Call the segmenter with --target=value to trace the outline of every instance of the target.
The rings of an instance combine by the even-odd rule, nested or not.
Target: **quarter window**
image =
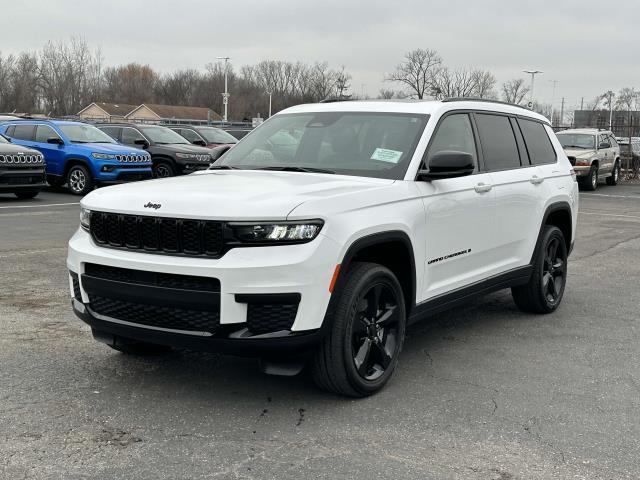
[[[41,143],[47,143],[49,138],[61,138],[54,129],[47,125],[36,125],[36,132],[34,141]]]
[[[440,152],[447,151],[464,152],[472,155],[475,163],[477,166],[477,152],[471,123],[468,114],[453,114],[446,117],[440,124],[434,135],[427,155],[426,164],[427,167],[432,156]]]
[[[526,145],[532,164],[538,165],[541,164],[556,163],[556,154],[544,126],[540,123],[528,120],[519,119],[518,122],[525,141]]]
[[[511,124],[508,117],[499,115],[489,114],[476,114],[476,122],[479,136],[482,147],[484,163],[487,170],[492,171],[519,168],[521,165],[517,144]]]

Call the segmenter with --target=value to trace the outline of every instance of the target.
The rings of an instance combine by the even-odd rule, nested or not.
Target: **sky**
[[[6,0],[1,3],[2,29],[0,35],[0,52],[6,54],[39,49],[48,41],[65,41],[74,36],[82,36],[92,47],[100,47],[107,65],[137,62],[149,65],[162,72],[180,68],[202,69],[219,56],[229,56],[236,67],[266,59],[310,62],[325,61],[335,69],[343,65],[352,75],[352,91],[376,96],[380,88],[400,88],[382,80],[399,63],[406,52],[418,48],[435,49],[448,67],[487,68],[497,77],[499,87],[506,80],[527,77],[522,70],[535,69],[545,72],[536,77],[535,100],[559,107],[563,96],[567,110],[579,107],[583,96],[586,103],[607,90],[616,91],[625,86],[640,86],[640,63],[637,58],[640,47],[640,2],[636,0],[619,0],[614,11],[600,0],[539,0],[535,2],[520,0],[226,0],[24,0],[16,2]],[[557,81],[554,95],[553,80]]]

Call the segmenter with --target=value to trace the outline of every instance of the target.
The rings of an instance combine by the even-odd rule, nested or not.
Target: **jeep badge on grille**
[[[145,207],[143,208],[152,208],[156,210],[160,208],[161,206],[161,204],[157,204],[149,202],[143,206]]]

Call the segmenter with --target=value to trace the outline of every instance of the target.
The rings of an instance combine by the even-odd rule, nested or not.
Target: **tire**
[[[311,371],[314,381],[320,388],[330,392],[352,397],[363,397],[373,394],[383,388],[395,370],[404,340],[406,321],[406,313],[403,291],[395,275],[386,267],[371,263],[355,262],[348,271],[342,288],[333,294],[337,296],[335,307],[329,319],[332,323],[331,328],[318,348],[311,363]]]
[[[163,160],[159,160],[154,162],[152,170],[153,170],[153,178],[166,178],[175,176],[176,174],[175,168],[173,166],[170,162]]]
[[[606,181],[607,185],[611,186],[615,186],[618,184],[620,173],[620,164],[618,160],[616,160],[610,177],[607,177]]]
[[[589,172],[588,176],[584,179],[583,184],[584,189],[588,191],[596,191],[598,184],[598,169],[597,165],[592,165]]]
[[[83,165],[79,164],[71,167],[67,173],[66,180],[68,190],[75,195],[85,195],[93,189],[94,183],[88,168]]]
[[[564,236],[559,228],[546,224],[542,234],[542,238],[534,257],[533,263],[534,269],[531,277],[528,283],[522,286],[512,287],[512,296],[518,308],[524,312],[546,314],[555,311],[561,302],[566,284],[567,270],[567,249]]]
[[[39,190],[24,190],[26,191],[14,192],[15,196],[19,199],[30,199],[34,198],[39,194]]]

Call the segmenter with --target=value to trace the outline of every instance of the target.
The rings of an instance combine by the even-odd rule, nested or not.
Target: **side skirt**
[[[500,274],[434,297],[418,304],[412,310],[408,319],[409,325],[434,314],[439,313],[460,305],[464,304],[477,297],[496,291],[514,286],[526,284],[529,280],[533,271],[533,265],[528,265],[523,267],[519,267]]]

